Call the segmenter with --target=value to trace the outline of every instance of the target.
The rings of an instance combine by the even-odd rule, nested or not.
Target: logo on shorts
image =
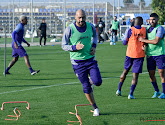
[[[76,73],[77,78],[78,76],[78,74]]]
[[[162,67],[165,67],[165,63],[164,64],[163,62]]]

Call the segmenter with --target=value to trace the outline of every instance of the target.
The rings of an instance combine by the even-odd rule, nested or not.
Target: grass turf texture
[[[40,44],[39,43],[40,37],[36,38],[33,38],[33,42],[36,43]],[[7,45],[8,44],[12,43],[12,38],[7,38],[6,41]],[[1,37],[0,40],[1,41],[0,44],[4,44],[5,38],[3,37]],[[31,38],[25,38],[26,41],[30,42],[31,40]],[[55,39],[53,38],[47,38],[47,42],[50,42],[51,39]],[[42,40],[42,46],[44,43],[44,37]],[[61,38],[55,38],[59,41],[61,41]]]
[[[19,60],[10,71],[11,75],[7,75],[6,78],[2,75],[4,64],[4,59],[3,55],[4,51],[4,47],[0,49],[1,64],[0,67],[1,71],[0,82],[0,103],[8,101],[28,101],[30,104],[30,110],[26,109],[27,104],[4,104],[4,111],[0,111],[0,125],[7,125],[11,124],[18,125],[46,125],[50,124],[55,125],[67,125],[67,120],[76,121],[78,120],[74,115],[70,115],[69,112],[75,112],[74,107],[77,104],[89,104],[82,90],[82,86],[77,78],[74,74],[69,58],[69,53],[62,50],[60,44],[55,46],[35,47],[24,47],[29,55],[32,67],[35,69],[41,69],[40,73],[32,77],[29,70],[26,66],[23,58],[19,58]],[[154,92],[154,90],[149,80],[149,77],[146,68],[146,60],[144,63],[143,74],[140,74],[138,84],[134,92],[135,100],[128,100],[127,98],[130,89],[132,77],[132,72],[129,73],[122,89],[122,97],[117,97],[115,93],[118,87],[119,77],[123,70],[125,57],[126,46],[123,46],[121,42],[118,42],[116,46],[110,46],[109,43],[98,44],[96,52],[96,56],[103,80],[103,84],[99,87],[94,87],[94,96],[100,111],[100,117],[93,117],[90,111],[93,108],[90,106],[78,107],[79,116],[81,116],[83,125],[157,125],[165,124],[165,121],[157,121],[143,122],[146,120],[161,120],[165,119],[164,100],[151,98]],[[9,115],[14,115],[13,110],[15,106],[20,110],[22,115],[18,121],[5,121],[4,119]],[[11,61],[12,57],[11,58],[12,49],[7,47],[7,65]],[[156,74],[158,83],[161,91],[162,89],[160,79],[157,72]],[[77,122],[72,124],[78,124]]]

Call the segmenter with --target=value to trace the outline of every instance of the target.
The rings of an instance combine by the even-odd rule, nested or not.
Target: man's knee
[[[93,91],[92,90],[91,86],[87,86],[89,87],[83,87],[83,92],[87,94],[89,94]]]
[[[162,79],[164,79],[165,77],[165,70],[163,69],[159,69],[158,72],[159,70],[159,74]]]
[[[24,58],[27,59],[30,57],[27,55],[25,55]]]
[[[18,61],[19,57],[14,57],[13,61],[16,62]]]
[[[125,78],[128,73],[128,71],[126,70],[124,70],[120,77],[120,79],[125,79]]]
[[[99,86],[102,84],[102,79],[100,78],[101,79],[96,79],[92,81],[94,85]]]
[[[25,63],[28,63],[29,61],[29,56],[27,55],[25,56],[24,57]]]

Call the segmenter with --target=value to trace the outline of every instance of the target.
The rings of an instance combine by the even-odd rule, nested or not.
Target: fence
[[[129,20],[130,16],[132,15],[136,16],[137,12],[139,14],[148,14],[152,12],[152,8],[148,5],[144,5],[144,3],[140,3],[140,6],[136,5],[136,3],[123,3],[123,0],[117,0],[119,1],[111,0],[109,2],[103,1],[104,2],[99,2],[96,0],[89,1],[85,0],[83,1],[73,0],[75,1],[67,0],[50,0],[46,1],[40,0],[28,0],[28,2],[25,1],[7,0],[11,2],[6,2],[6,1],[3,3],[3,0],[1,3],[5,5],[0,7],[0,28],[3,28],[6,23],[6,32],[8,35],[12,33],[15,27],[19,22],[19,16],[23,14],[27,16],[29,21],[27,25],[25,27],[25,32],[29,31],[30,37],[35,36],[34,33],[38,35],[38,28],[42,20],[42,18],[46,18],[47,28],[47,35],[50,36],[61,36],[63,33],[67,23],[67,25],[71,23],[75,20],[75,12],[79,9],[84,9],[86,12],[87,17],[87,21],[91,23],[95,23],[97,22],[95,17],[99,18],[101,17],[105,23],[105,31],[108,31],[112,20],[114,15],[117,15],[120,22],[121,22],[123,18],[125,18],[126,14],[128,18],[125,20]],[[151,0],[145,0],[147,4],[148,3],[151,3]],[[1,29],[0,34],[4,32],[5,31]]]

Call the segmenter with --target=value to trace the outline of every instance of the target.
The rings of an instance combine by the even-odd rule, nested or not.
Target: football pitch
[[[75,112],[74,106],[77,104],[89,104],[83,92],[81,83],[75,75],[72,68],[69,57],[69,53],[62,50],[60,45],[56,45],[54,46],[47,46],[41,47],[37,46],[29,47],[25,47],[30,59],[31,64],[33,69],[41,70],[39,74],[31,76],[29,70],[26,66],[23,58],[19,58],[19,60],[10,70],[11,75],[3,76],[4,64],[4,48],[0,48],[0,103],[11,101],[28,101],[30,104],[30,110],[26,109],[27,104],[4,104],[4,111],[0,111],[0,125],[68,125],[67,120],[77,121],[77,118],[73,115],[69,114],[69,112]],[[153,99],[151,98],[154,92],[154,90],[150,82],[146,67],[146,61],[144,61],[143,69],[143,73],[139,75],[138,85],[137,86],[134,93],[135,100],[128,100],[128,95],[130,90],[132,77],[132,72],[130,71],[126,79],[122,89],[122,96],[119,97],[115,94],[118,87],[119,79],[124,67],[126,47],[122,45],[122,42],[118,42],[115,46],[110,46],[108,42],[102,44],[98,44],[96,51],[96,58],[102,76],[103,82],[100,87],[94,87],[94,93],[95,99],[100,111],[100,117],[93,117],[91,112],[92,106],[77,107],[83,125],[165,125],[165,109],[164,107],[165,103],[163,99]],[[10,118],[6,115],[14,115],[13,110],[16,106],[20,111],[21,115],[18,121],[5,121],[4,118]],[[12,49],[7,47],[7,65],[11,61],[12,57],[11,58]],[[159,88],[162,92],[161,82],[157,71],[156,75]],[[71,123],[74,125],[79,125],[79,123]],[[157,120],[155,121],[146,121],[148,120]]]

